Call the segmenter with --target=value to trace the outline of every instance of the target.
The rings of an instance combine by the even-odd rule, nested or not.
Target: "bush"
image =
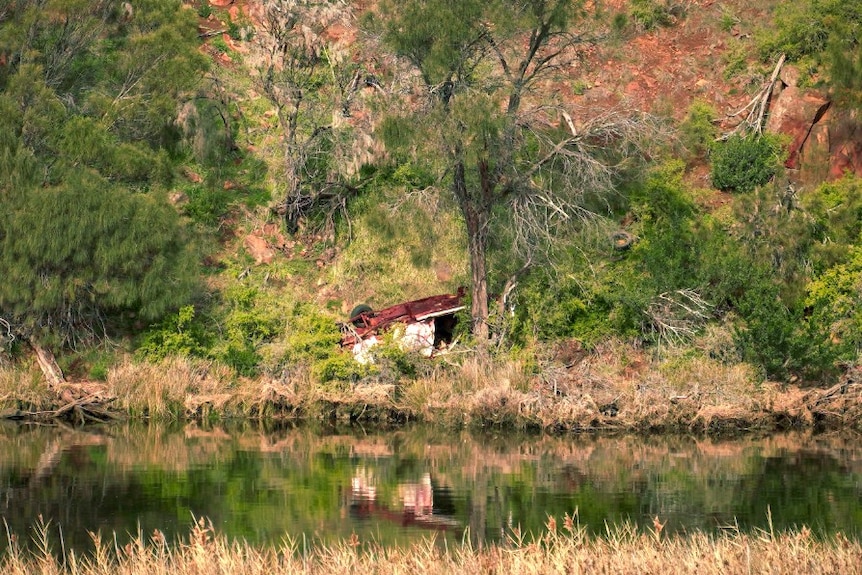
[[[680,7],[668,1],[661,3],[656,0],[631,0],[631,18],[642,30],[651,30],[658,27],[669,26],[673,24],[674,18],[680,11]]]
[[[810,310],[808,321],[814,333],[819,335],[819,343],[829,345],[837,358],[849,361],[855,360],[862,347],[862,248],[855,246],[847,263],[835,265],[809,284],[805,303],[806,309]]]
[[[341,333],[335,321],[307,303],[297,303],[288,314],[285,338],[277,347],[268,359],[268,370],[274,372],[292,372],[306,370],[320,383],[326,383],[330,381],[348,381],[354,379],[357,374],[363,373],[363,367],[354,361],[353,357],[340,349]]]
[[[769,182],[776,173],[782,160],[783,147],[778,137],[771,135],[756,136],[750,135],[745,137],[734,135],[724,142],[714,145],[711,151],[712,166],[711,177],[714,186],[723,191],[748,192]]]
[[[758,44],[763,57],[770,60],[783,52],[790,61],[817,61],[824,54],[831,39],[837,34],[858,45],[859,30],[862,25],[862,13],[859,9],[858,3],[841,0],[805,0],[798,2],[779,3],[776,9],[773,25],[764,30],[759,36]]]
[[[204,331],[199,323],[195,321],[195,310],[193,306],[189,305],[181,308],[177,314],[167,317],[159,325],[152,328],[144,334],[142,343],[137,350],[137,356],[154,361],[158,361],[172,355],[181,356],[204,356],[207,348]]]
[[[717,135],[717,128],[713,122],[717,116],[715,109],[707,103],[701,100],[697,100],[690,106],[687,114],[680,126],[680,139],[690,159],[701,159],[705,158]]]

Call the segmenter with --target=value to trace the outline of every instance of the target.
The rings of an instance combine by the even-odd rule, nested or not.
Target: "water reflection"
[[[52,522],[52,533],[69,548],[89,549],[89,531],[111,534],[150,533],[158,527],[170,538],[187,533],[194,517],[207,516],[222,533],[256,543],[280,544],[286,533],[313,543],[348,538],[355,533],[360,540],[402,545],[433,533],[441,541],[457,542],[468,536],[475,545],[506,539],[517,527],[522,533],[541,533],[550,515],[558,519],[577,510],[580,524],[600,534],[608,523],[631,521],[648,526],[657,515],[670,531],[770,528],[783,529],[805,524],[822,533],[840,532],[859,538],[862,521],[862,450],[857,437],[785,435],[724,441],[687,437],[574,437],[516,436],[504,433],[478,435],[417,427],[388,432],[302,428],[269,430],[246,424],[228,428],[166,427],[136,424],[86,430],[36,427],[0,426],[0,514],[15,534],[27,535],[39,514]]]
[[[405,527],[413,526],[438,531],[445,531],[458,528],[460,524],[454,517],[448,516],[439,509],[434,509],[434,489],[432,485],[430,473],[424,473],[418,481],[399,482],[397,486],[397,499],[394,505],[389,505],[378,500],[374,474],[363,466],[358,466],[351,481],[350,516],[358,520],[381,520]]]

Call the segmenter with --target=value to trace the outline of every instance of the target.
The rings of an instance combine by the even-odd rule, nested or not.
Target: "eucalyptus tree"
[[[488,252],[491,242],[510,236],[509,258],[527,265],[548,248],[561,228],[589,214],[587,197],[611,191],[626,157],[635,157],[640,149],[640,137],[648,131],[649,122],[641,118],[598,110],[577,121],[546,83],[579,56],[579,49],[601,40],[597,3],[580,0],[426,0],[381,0],[378,11],[368,17],[368,29],[379,34],[383,43],[405,60],[416,73],[418,96],[385,121],[382,131],[390,151],[433,160],[452,193],[465,225],[470,266],[472,330],[481,342],[489,336],[489,285]]]

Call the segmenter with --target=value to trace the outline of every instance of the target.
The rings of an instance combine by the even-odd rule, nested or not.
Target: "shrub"
[[[202,0],[198,8],[198,15],[202,18],[208,18],[212,13],[212,8],[208,0]]]
[[[709,104],[701,100],[697,100],[691,104],[686,116],[680,126],[680,139],[687,152],[688,156],[693,159],[701,159],[705,158],[717,135],[717,128],[713,122],[717,116],[715,109]]]
[[[188,202],[183,208],[184,213],[195,222],[209,226],[216,226],[221,218],[227,213],[231,198],[229,194],[221,187],[208,182],[197,185],[187,187]]]
[[[756,136],[750,135],[745,137],[733,135],[724,142],[716,144],[711,151],[712,167],[711,176],[714,187],[724,191],[748,192],[769,182],[776,173],[782,158],[783,147],[778,137],[771,135]]]
[[[288,315],[285,337],[277,356],[271,359],[271,370],[294,371],[298,369],[308,369],[319,382],[323,383],[343,378],[347,380],[352,379],[354,373],[361,370],[361,366],[354,361],[351,355],[343,353],[340,347],[341,333],[335,321],[323,314],[310,304],[297,303]]]
[[[277,303],[265,299],[256,288],[240,284],[229,287],[225,291],[227,307],[224,315],[220,322],[221,327],[219,341],[210,351],[210,356],[223,362],[234,369],[239,375],[252,376],[257,375],[262,358],[258,350],[264,344],[269,342],[282,331],[282,322]]]
[[[763,58],[772,58],[784,52],[790,61],[803,61],[807,59],[817,59],[825,52],[831,37],[837,33],[849,39],[858,39],[859,29],[862,24],[862,14],[856,2],[847,2],[843,0],[805,0],[798,2],[779,3],[776,9],[773,25],[760,34],[758,43]]]
[[[320,383],[343,382],[354,381],[366,375],[368,370],[363,366],[356,362],[350,354],[344,353],[335,353],[328,357],[315,363],[310,370],[312,374]]]
[[[168,317],[144,334],[142,343],[137,350],[137,356],[154,361],[158,361],[172,355],[181,356],[203,356],[206,352],[205,335],[201,325],[195,321],[195,306],[188,305],[183,307],[174,315]]]
[[[663,2],[659,2],[656,0],[631,0],[631,18],[642,30],[651,30],[658,27],[668,26],[672,25],[679,8],[667,1]]]
[[[827,342],[834,351],[836,357],[845,360],[854,360],[862,348],[862,248],[854,247],[847,263],[832,267],[809,284],[805,304],[810,313],[808,320],[813,332],[819,335],[821,344]]]
[[[853,176],[849,176],[837,181],[822,184],[814,193],[806,194],[802,197],[804,211],[813,219],[814,241],[810,257],[815,271],[819,273],[832,266],[843,261],[848,257],[850,248],[862,237],[862,179]]]
[[[793,353],[794,331],[799,322],[798,314],[784,304],[779,296],[779,289],[768,273],[755,269],[744,292],[735,302],[736,309],[743,321],[734,329],[734,339],[744,360],[763,369],[765,377],[784,379],[804,361],[802,357]]]

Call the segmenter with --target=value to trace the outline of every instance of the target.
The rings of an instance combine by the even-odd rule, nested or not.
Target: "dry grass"
[[[391,374],[373,381],[319,385],[308,370],[296,368],[289,377],[248,379],[235,377],[229,370],[210,361],[175,358],[158,365],[126,361],[109,371],[106,393],[119,398],[110,405],[136,417],[209,420],[225,417],[247,417],[273,419],[334,419],[386,422],[417,421],[448,426],[498,426],[551,431],[627,430],[666,432],[736,433],[751,430],[822,427],[862,429],[862,384],[850,383],[852,388],[823,399],[825,392],[760,381],[754,368],[743,363],[721,362],[705,352],[667,350],[661,358],[620,342],[611,342],[567,366],[549,359],[538,366],[468,350],[430,362],[419,360],[420,372],[413,380]],[[39,409],[50,403],[53,396],[35,369],[1,368],[0,373],[0,410]]]
[[[468,544],[448,548],[431,539],[407,548],[385,548],[353,537],[340,543],[308,549],[289,538],[280,549],[253,547],[243,542],[232,542],[215,533],[210,522],[199,520],[186,540],[169,543],[158,530],[149,537],[141,535],[122,547],[93,534],[94,551],[84,556],[70,553],[63,559],[56,559],[48,543],[48,525],[39,525],[34,531],[34,552],[24,551],[10,535],[10,548],[0,560],[0,570],[7,575],[115,575],[209,575],[340,574],[355,573],[390,575],[416,573],[432,574],[499,574],[648,573],[713,574],[761,573],[862,574],[862,545],[839,534],[826,540],[814,538],[806,527],[793,532],[741,534],[733,532],[717,536],[696,533],[686,536],[663,536],[661,521],[656,517],[653,528],[642,531],[628,525],[609,527],[606,537],[592,538],[567,514],[559,527],[555,518],[548,518],[547,533],[537,541],[514,534],[507,543],[474,550]]]
[[[46,381],[39,370],[35,365],[31,365],[24,369],[10,366],[0,366],[0,411],[8,409],[28,409],[36,411],[50,408],[52,396]]]
[[[227,393],[231,387],[227,370],[220,371],[210,363],[181,358],[174,358],[157,365],[127,361],[110,371],[107,383],[109,388],[118,398],[117,406],[130,413],[159,418],[177,417],[199,408],[203,403],[200,398],[206,398],[222,411],[226,408],[228,401],[237,402],[242,390],[234,389]]]
[[[473,354],[452,369],[435,371],[433,376],[402,384],[399,408],[417,419],[432,422],[509,426],[549,430],[635,429],[662,431],[727,431],[729,427],[744,429],[768,427],[789,414],[785,408],[780,417],[776,416],[776,406],[784,405],[777,399],[786,392],[773,385],[759,383],[754,369],[745,364],[725,364],[704,355],[684,356],[671,353],[660,359],[648,355],[642,350],[616,342],[611,342],[573,365],[564,368],[549,361],[535,373],[518,361],[502,361]]]

